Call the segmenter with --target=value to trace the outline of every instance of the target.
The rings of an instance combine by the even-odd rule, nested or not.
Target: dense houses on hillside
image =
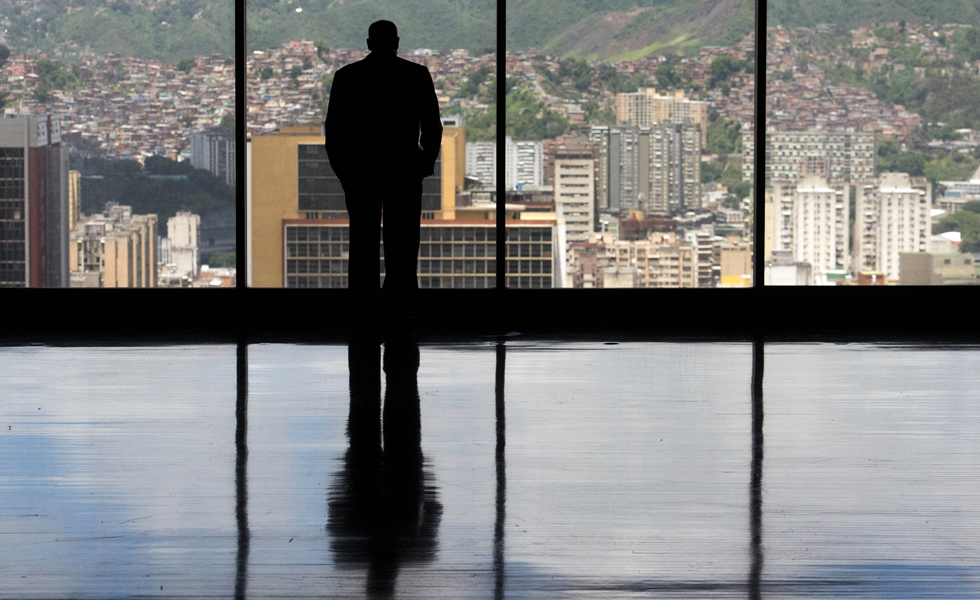
[[[186,73],[160,61],[114,55],[96,56],[84,54],[78,63],[80,88],[72,90],[52,90],[45,101],[39,101],[33,94],[38,81],[37,64],[41,56],[11,55],[0,73],[0,87],[8,96],[5,112],[9,114],[62,114],[62,131],[74,146],[112,158],[133,158],[141,161],[147,156],[162,155],[175,160],[190,158],[190,133],[217,125],[224,115],[235,115],[234,62],[219,55],[196,58]]]

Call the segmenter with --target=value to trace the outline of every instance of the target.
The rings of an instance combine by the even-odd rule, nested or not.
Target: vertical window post
[[[506,170],[505,166],[506,154],[505,142],[506,122],[506,44],[505,36],[506,22],[506,0],[497,0],[497,31],[496,64],[497,68],[496,101],[496,125],[495,129],[496,145],[496,261],[496,290],[505,289],[506,265],[506,218],[505,203],[506,197],[505,180]]]

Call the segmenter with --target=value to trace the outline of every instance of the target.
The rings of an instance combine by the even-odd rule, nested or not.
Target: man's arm
[[[423,176],[433,175],[434,165],[438,157],[440,149],[443,129],[440,116],[438,100],[436,95],[433,81],[427,68],[423,66],[421,70],[424,74],[423,81],[419,87],[422,96],[420,104],[421,108],[420,123],[421,134],[420,143],[423,149]]]
[[[345,81],[346,77],[341,69],[336,72],[331,86],[330,95],[325,123],[325,148],[332,168],[339,178],[343,181],[346,171],[346,153],[343,146],[346,140],[348,143],[350,139],[346,131],[346,126],[350,118],[347,101]]]

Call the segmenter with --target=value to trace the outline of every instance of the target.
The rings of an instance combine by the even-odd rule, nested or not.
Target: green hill
[[[35,0],[23,3],[0,5],[0,15],[10,19],[7,44],[14,53],[50,52],[59,47],[70,54],[87,47],[99,54],[111,52],[148,59],[158,59],[173,63],[182,58],[197,55],[219,54],[230,57],[234,55],[234,4],[225,0],[100,0]]]
[[[665,54],[691,54],[708,45],[730,45],[754,29],[754,4],[746,0],[660,0],[646,3],[655,6],[635,6],[627,10],[594,13],[565,28],[551,38],[525,38],[541,29],[537,26],[527,28],[514,26],[508,32],[508,44],[513,37],[513,47],[536,46],[559,55],[580,57],[590,60],[633,60],[652,53]],[[526,8],[529,13],[539,11],[538,2],[517,3],[516,9]],[[546,0],[553,2],[571,2],[575,0]],[[524,22],[519,14],[515,19]]]
[[[300,39],[323,40],[331,48],[366,48],[367,29],[376,20],[387,19],[398,25],[401,49],[429,48],[437,50],[464,48],[476,51],[494,47],[496,42],[496,0],[279,0],[248,0],[247,5],[247,42],[249,51],[266,49],[276,47],[287,41]]]
[[[903,20],[908,22],[941,24],[954,23],[980,25],[980,0],[809,0],[802,2],[795,0],[767,0],[767,26],[812,27],[820,23],[829,23],[849,28]]]
[[[173,62],[189,56],[213,54],[233,55],[235,10],[246,10],[248,51],[265,50],[295,39],[323,40],[328,47],[364,48],[369,23],[386,18],[398,24],[402,48],[467,49],[477,53],[496,47],[496,0],[249,0],[243,3],[224,0],[22,0],[0,3],[0,18],[10,19],[7,44],[13,52],[52,52],[59,48],[69,56],[88,47],[100,54],[109,52]],[[652,52],[693,52],[704,45],[732,44],[754,27],[754,4],[746,0],[510,0],[507,5],[507,49],[520,50],[535,47],[554,53],[596,59],[634,58]]]

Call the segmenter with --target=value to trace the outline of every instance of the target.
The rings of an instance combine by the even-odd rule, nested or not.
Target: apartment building
[[[836,271],[849,268],[848,234],[850,185],[843,183],[828,183],[826,179],[817,175],[808,175],[794,183],[778,183],[773,186],[773,200],[771,206],[774,213],[772,251],[789,251],[792,263],[807,263],[811,265],[813,278],[817,278],[829,271]]]
[[[190,137],[190,156],[191,163],[195,168],[204,169],[230,186],[236,186],[236,144],[234,132],[223,132],[216,129],[210,129],[205,131],[192,133]]]
[[[563,227],[567,258],[570,244],[585,242],[593,231],[595,215],[594,210],[594,162],[593,158],[575,159],[562,159],[555,160],[554,171],[554,201],[559,227]]]
[[[69,254],[70,272],[70,287],[141,288],[157,287],[157,214],[133,215],[131,207],[108,202],[103,213],[90,216],[79,222],[70,237]]]
[[[590,141],[599,147],[599,210],[615,215],[635,210],[646,212],[668,212],[675,214],[701,207],[701,140],[696,126],[691,124],[659,123],[642,127],[629,125],[615,126],[593,126],[590,131]]]
[[[505,166],[505,183],[506,189],[510,190],[529,185],[534,186],[542,184],[544,180],[543,149],[542,141],[514,141],[508,136],[505,140],[506,161]]]
[[[706,131],[708,122],[707,113],[707,102],[687,98],[681,89],[670,95],[658,95],[655,88],[640,88],[636,93],[620,93],[616,95],[617,125],[632,125],[646,127],[656,124],[667,123],[681,124],[692,123],[698,126],[701,139],[701,146],[707,146]]]
[[[496,188],[496,143],[487,141],[481,142],[466,142],[465,147],[465,175],[477,179],[484,188]]]
[[[636,275],[635,287],[646,288],[697,288],[696,269],[696,255],[694,247],[687,243],[679,242],[673,233],[657,233],[645,240],[617,240],[610,234],[593,233],[587,241],[570,244],[571,262],[566,277],[566,287],[586,288],[619,287],[629,269],[635,269]]]
[[[542,141],[516,141],[507,135],[505,142],[506,165],[505,172],[505,186],[507,190],[514,190],[520,187],[541,185],[544,181],[544,153]],[[487,142],[470,142],[465,144],[465,174],[479,180],[484,187],[495,188],[497,183],[496,160],[497,144],[493,141]]]
[[[781,131],[767,126],[765,153],[765,179],[767,183],[793,183],[808,175],[820,175],[830,183],[847,182],[874,177],[876,173],[876,136],[875,132],[850,130],[840,131],[817,130],[797,131]],[[743,132],[743,180],[752,182],[754,175],[754,132]]]
[[[857,186],[854,233],[855,259],[854,271],[881,271],[889,278],[899,278],[901,253],[930,252],[931,224],[931,184],[924,177],[912,177],[904,173],[884,173],[879,177],[860,181]]]
[[[200,243],[201,221],[200,215],[180,210],[175,216],[168,219],[167,224],[168,236],[161,241],[161,255],[162,263],[167,267],[168,279],[181,280],[185,278],[192,279],[198,276],[200,269]]]

